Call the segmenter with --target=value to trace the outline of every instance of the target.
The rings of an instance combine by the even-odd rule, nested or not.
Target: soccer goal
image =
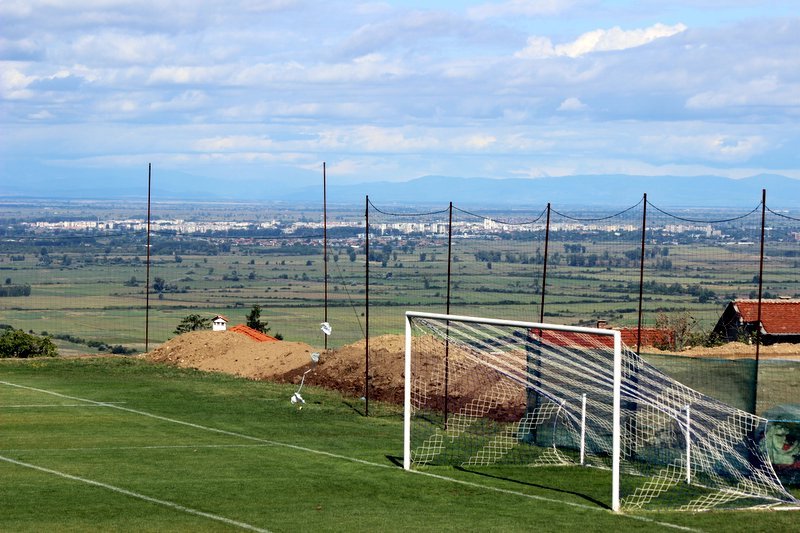
[[[733,408],[684,386],[660,372],[622,344],[619,331],[418,312],[406,312],[404,469],[443,465],[477,468],[511,465],[527,468],[541,466],[597,467],[611,470],[610,505],[614,511],[641,509],[703,510],[798,505],[798,501],[780,482],[761,443],[767,420]]]

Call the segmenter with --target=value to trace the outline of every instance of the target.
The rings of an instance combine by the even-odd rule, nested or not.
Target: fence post
[[[365,332],[365,374],[364,387],[365,409],[365,416],[369,416],[369,351],[370,329],[370,318],[369,311],[370,307],[369,298],[369,292],[370,288],[369,279],[369,235],[370,231],[369,218],[369,198],[367,194],[365,201]]]
[[[452,200],[449,205],[448,240],[447,273],[446,304],[446,313],[450,315],[451,291],[451,275],[452,253],[452,231],[453,205]],[[447,429],[448,425],[448,419],[449,379],[449,320],[447,323],[447,334],[445,340],[445,370],[444,375],[445,379],[444,388],[444,428]]]
[[[149,352],[149,318],[150,304],[149,300],[150,290],[150,275],[151,253],[150,237],[151,231],[151,163],[148,163],[148,182],[147,205],[147,225],[146,248],[146,284],[145,288],[146,298],[145,352]]]
[[[328,250],[327,227],[327,190],[326,167],[326,162],[323,162],[323,253],[324,275],[324,318],[323,322],[328,323]],[[323,333],[324,343],[324,349],[327,354],[328,348],[328,334]]]
[[[446,313],[450,315],[451,295],[451,277],[452,255],[452,241],[453,209],[453,203],[450,201],[449,208],[448,237],[447,271],[446,303]]]
[[[544,315],[545,303],[546,287],[547,269],[548,259],[549,237],[551,213],[551,204],[548,202],[546,210],[547,213],[546,218],[545,241],[542,278],[540,313],[539,322],[544,323]]]
[[[644,268],[645,256],[646,227],[647,205],[647,193],[644,193],[643,198],[643,209],[642,228],[641,241],[640,264],[639,292],[638,305],[637,339],[637,348],[636,353],[639,354],[641,350],[642,313],[643,297]]]
[[[761,227],[760,246],[758,286],[758,303],[756,337],[756,343],[755,364],[753,392],[753,402],[751,410],[751,414],[756,414],[758,391],[758,379],[760,356],[761,334],[762,312],[763,279],[764,261],[765,237],[766,196],[766,189],[762,189],[762,208]]]

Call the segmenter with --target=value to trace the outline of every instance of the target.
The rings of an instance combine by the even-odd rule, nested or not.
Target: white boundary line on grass
[[[380,468],[395,469],[396,467],[383,464],[292,444],[280,442],[194,423],[171,418],[117,405],[115,403],[103,402],[67,395],[53,391],[26,386],[0,380],[0,384],[51,395],[72,400],[85,402],[99,406],[103,406],[197,429],[287,448]],[[489,486],[422,471],[411,470],[404,473],[423,476],[490,491],[520,496],[529,499],[573,507],[591,511],[608,511],[602,508],[535,495],[528,494],[521,492]],[[626,514],[620,514],[615,516],[684,531],[702,531],[697,529],[659,521],[645,517]],[[59,473],[31,465],[18,463],[24,465],[58,474]],[[114,489],[101,483],[75,478],[98,485]],[[18,461],[8,460],[0,455],[0,459],[16,463]]]
[[[271,447],[275,445],[268,443],[262,443],[260,444],[217,444],[155,445],[133,446],[95,447],[48,448],[14,448],[0,449],[0,453],[18,453],[43,452],[47,451],[58,452],[74,452],[111,451],[136,450],[180,449],[207,449],[230,448],[248,448]]]
[[[67,479],[80,482],[112,491],[120,494],[177,510],[186,513],[206,518],[244,529],[254,531],[261,533],[270,533],[269,530],[263,529],[252,525],[209,513],[197,510],[178,504],[168,501],[155,498],[104,483],[35,465],[6,457],[0,455],[0,461],[4,461],[11,464],[24,467],[45,473],[55,475]]]
[[[0,405],[0,409],[33,408],[54,408],[71,407],[75,408],[98,407],[105,407],[105,405],[97,405],[75,404],[19,404],[15,405]],[[107,402],[110,403],[127,403],[125,402]]]

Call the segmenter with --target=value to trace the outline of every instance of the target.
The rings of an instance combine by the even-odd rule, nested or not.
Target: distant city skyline
[[[0,43],[0,194],[57,194],[75,184],[109,191],[106,197],[138,187],[149,162],[162,176],[184,176],[181,187],[198,175],[227,188],[307,186],[318,182],[324,160],[331,179],[342,185],[383,181],[404,181],[427,175],[502,178],[536,178],[578,175],[717,176],[737,179],[770,173],[800,180],[800,19],[795,1],[723,0],[554,0],[326,2],[299,0],[155,0],[115,2],[31,0],[27,2],[0,2],[4,30]]]

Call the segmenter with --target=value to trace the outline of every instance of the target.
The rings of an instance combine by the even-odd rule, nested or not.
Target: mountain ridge
[[[450,201],[462,205],[505,206],[544,206],[548,203],[567,206],[626,206],[638,203],[646,193],[650,202],[660,205],[687,207],[736,207],[757,206],[762,198],[762,190],[767,189],[767,205],[786,207],[800,207],[800,181],[780,175],[761,175],[737,180],[716,176],[661,176],[577,175],[553,178],[510,178],[504,179],[425,176],[404,182],[377,182],[349,185],[328,186],[328,202],[348,204],[362,203],[367,194],[371,200],[385,204],[442,204]],[[304,195],[313,195],[319,188],[307,188],[293,192],[287,192],[282,199],[286,201],[301,201]]]
[[[329,176],[327,182],[327,199],[329,204],[363,205],[367,195],[372,202],[384,205],[446,205],[449,201],[460,206],[503,207],[544,207],[549,203],[554,206],[621,207],[637,204],[647,193],[649,202],[657,206],[684,207],[757,207],[761,201],[763,188],[767,190],[767,205],[777,208],[800,208],[800,180],[776,174],[764,174],[738,179],[710,175],[700,176],[648,176],[599,174],[533,178],[499,178],[428,175],[405,181],[382,181],[340,184],[335,176]],[[274,179],[226,179],[175,172],[154,172],[152,194],[153,200],[216,201],[260,201],[310,205],[322,203],[322,182],[308,185],[309,179],[298,180],[288,179],[277,187]],[[147,198],[147,177],[131,173],[115,175],[116,185],[104,172],[83,173],[80,179],[68,175],[36,185],[26,181],[8,182],[0,188],[0,197],[86,199]]]

